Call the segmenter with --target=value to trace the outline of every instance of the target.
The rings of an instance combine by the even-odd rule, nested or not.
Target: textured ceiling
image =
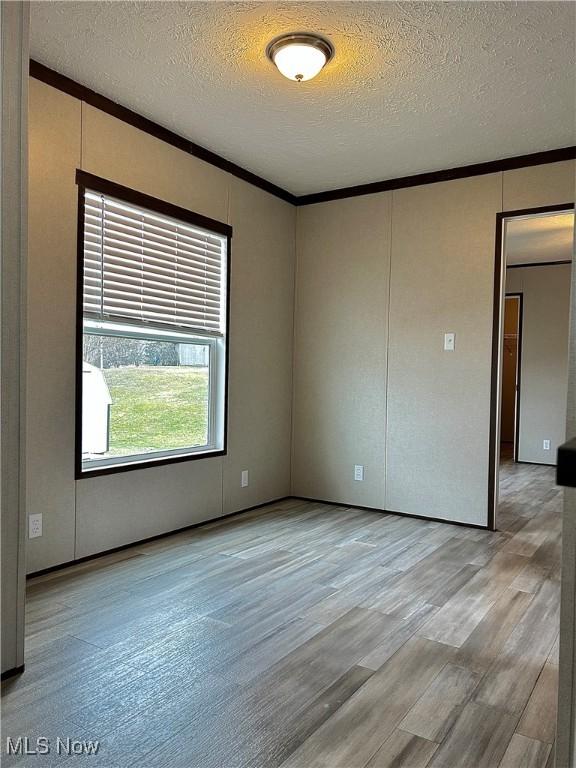
[[[32,57],[298,195],[566,146],[575,143],[575,3],[565,2],[283,2],[32,2],[31,49]],[[337,48],[335,57],[314,81],[298,84],[284,79],[264,56],[267,42],[279,33],[314,30],[329,37]]]
[[[563,213],[562,214],[544,215],[526,218],[512,219],[506,223],[506,265],[572,260],[574,240],[574,213]]]

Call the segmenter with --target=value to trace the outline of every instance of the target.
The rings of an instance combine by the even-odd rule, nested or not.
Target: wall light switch
[[[355,465],[354,468],[354,480],[357,481],[363,481],[364,479],[364,466],[362,465]]]
[[[444,351],[455,351],[455,333],[450,332],[444,334]]]
[[[248,487],[249,483],[249,474],[248,470],[243,470],[241,474],[241,487],[243,488]]]
[[[550,450],[551,442],[550,440],[546,439],[544,439],[543,442],[543,450]]]
[[[28,536],[30,539],[42,536],[42,513],[32,514],[28,516],[29,524],[29,529]]]

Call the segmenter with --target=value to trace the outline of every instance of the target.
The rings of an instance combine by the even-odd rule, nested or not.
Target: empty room
[[[572,268],[576,169],[576,4],[571,2],[22,2],[0,1],[1,69],[0,463],[1,545],[1,766],[127,768],[571,768],[576,766],[576,274]]]

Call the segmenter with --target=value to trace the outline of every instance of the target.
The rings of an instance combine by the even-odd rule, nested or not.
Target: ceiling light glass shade
[[[292,34],[278,38],[270,43],[267,49],[267,55],[285,77],[298,82],[306,81],[315,77],[332,57],[334,52],[333,47],[328,41],[314,35],[302,34]]]
[[[317,75],[326,63],[326,58],[324,54],[321,50],[307,45],[295,43],[282,48],[275,53],[274,58],[274,62],[281,73],[289,79],[297,81],[306,81],[311,79]]]

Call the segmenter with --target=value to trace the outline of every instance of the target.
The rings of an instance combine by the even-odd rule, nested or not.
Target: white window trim
[[[194,446],[95,459],[81,459],[82,475],[88,475],[93,471],[117,467],[136,467],[140,464],[159,462],[165,459],[219,455],[224,452],[225,414],[224,390],[225,386],[224,374],[225,370],[226,340],[224,335],[219,333],[189,333],[142,326],[95,320],[85,317],[83,321],[83,333],[112,337],[119,337],[201,345],[209,347],[209,392],[208,415],[208,443],[200,446]]]

